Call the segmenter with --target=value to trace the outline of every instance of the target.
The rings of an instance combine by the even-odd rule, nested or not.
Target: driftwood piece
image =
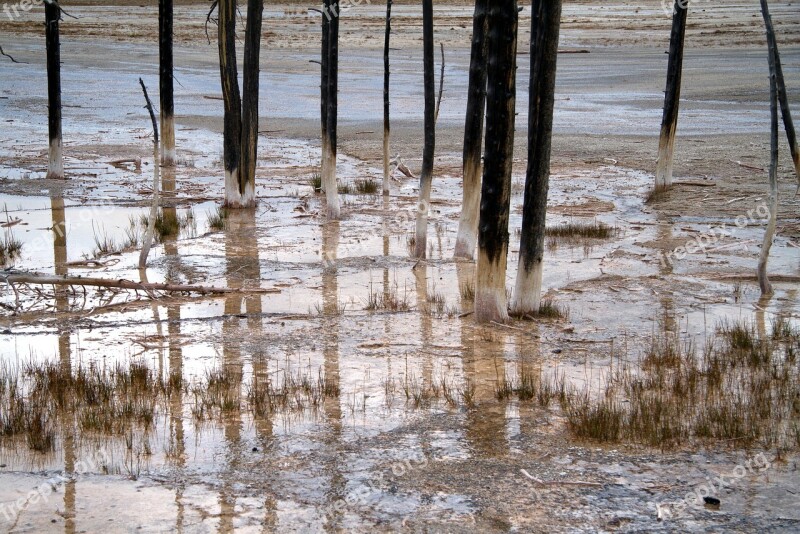
[[[210,286],[191,285],[164,283],[144,283],[121,279],[109,279],[89,277],[76,277],[53,275],[45,275],[34,273],[14,273],[2,272],[0,276],[0,282],[11,284],[23,284],[98,287],[137,290],[146,292],[153,291],[175,292],[209,294],[250,293],[261,294],[271,294],[280,293],[281,289],[273,288],[225,288]]]

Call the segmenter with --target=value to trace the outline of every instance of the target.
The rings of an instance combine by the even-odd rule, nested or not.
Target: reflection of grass
[[[0,363],[0,442],[13,446],[23,440],[32,451],[49,452],[54,450],[59,430],[66,421],[75,421],[83,436],[123,438],[129,451],[133,448],[134,435],[144,438],[143,450],[148,451],[147,435],[154,432],[153,426],[175,406],[173,400],[181,399],[179,411],[172,417],[183,417],[183,405],[187,403],[194,418],[199,421],[219,418],[248,409],[256,417],[280,410],[288,411],[319,407],[325,399],[339,397],[339,384],[327,380],[321,370],[315,377],[310,371],[280,372],[268,380],[255,375],[248,381],[243,380],[242,371],[234,367],[211,371],[197,381],[188,382],[179,374],[162,375],[142,362],[134,362],[101,367],[93,365],[70,368],[58,362],[30,362],[19,368]]]
[[[23,245],[22,241],[18,240],[11,231],[5,231],[3,236],[0,240],[0,266],[4,266],[8,263],[16,259],[20,256]]]
[[[228,216],[228,212],[227,208],[221,206],[217,207],[216,211],[208,214],[208,224],[210,229],[217,231],[223,230]]]
[[[800,351],[800,332],[783,319],[774,321],[771,333],[759,334],[751,324],[739,322],[721,325],[700,356],[692,345],[666,330],[655,339],[646,353],[641,374],[626,368],[615,373],[596,399],[587,391],[573,394],[568,402],[567,413],[569,427],[576,436],[603,441],[627,440],[661,447],[679,446],[692,440],[720,440],[744,447],[800,447],[798,420],[800,416],[800,377],[798,373],[797,356]]]
[[[390,285],[385,291],[373,291],[370,283],[370,291],[365,304],[365,310],[372,311],[386,310],[395,312],[400,311],[406,311],[410,310],[410,304],[405,292],[402,297],[399,294],[396,282],[394,285]]]

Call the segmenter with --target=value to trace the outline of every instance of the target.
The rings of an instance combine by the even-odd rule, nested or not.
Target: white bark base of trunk
[[[490,262],[484,253],[479,250],[477,264],[475,300],[474,308],[476,321],[480,323],[494,322],[505,323],[509,319],[505,286],[506,259],[495,263]]]
[[[772,192],[770,196],[770,214],[761,249],[757,270],[757,275],[762,295],[769,295],[773,294],[773,288],[768,278],[767,269],[769,256],[776,228],[776,219],[778,206],[777,197],[777,192]]]
[[[470,220],[474,218],[467,214],[465,209],[462,213],[462,217],[460,222],[455,246],[454,257],[471,260],[474,259],[474,253],[477,243],[477,220]]]
[[[161,140],[161,165],[169,167],[174,166],[176,162],[175,139],[174,117],[162,117],[161,120],[162,135]]]
[[[241,194],[239,190],[238,177],[239,173],[237,168],[233,171],[225,170],[225,206],[229,208],[250,208],[256,206],[254,184],[248,184],[245,188],[244,194]]]
[[[383,140],[383,195],[390,195],[389,162],[389,134],[385,132]]]
[[[536,262],[528,272],[524,269],[522,260],[520,259],[511,306],[511,312],[513,315],[538,314],[541,303],[541,298],[543,266],[541,262]]]
[[[325,173],[322,178],[324,186],[326,198],[326,206],[327,218],[330,220],[337,220],[341,217],[337,182],[336,179],[336,159],[333,155],[329,155],[326,164]]]
[[[426,258],[427,250],[427,236],[428,214],[426,209],[421,208],[417,215],[415,234],[415,246],[414,257],[422,259]]]
[[[47,178],[50,179],[65,179],[63,162],[62,145],[61,139],[53,139],[49,145],[49,158]]]
[[[660,142],[655,181],[655,186],[656,190],[665,190],[672,186],[673,165],[674,143],[674,132],[671,137],[661,144]]]

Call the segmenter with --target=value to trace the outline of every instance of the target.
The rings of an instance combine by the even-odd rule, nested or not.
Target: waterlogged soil
[[[0,362],[7,367],[54,360],[71,368],[143,361],[163,377],[175,373],[195,384],[222,367],[240,369],[243,397],[256,376],[321,375],[341,388],[338,397],[261,417],[246,409],[209,421],[196,418],[190,393],[180,393],[158,412],[151,428],[124,436],[97,435],[63,422],[51,453],[33,452],[24,441],[0,441],[0,529],[11,531],[389,531],[790,531],[799,528],[797,457],[793,451],[737,448],[737,443],[695,443],[668,452],[627,443],[604,445],[575,440],[556,401],[544,409],[535,402],[498,401],[495,392],[502,377],[531,369],[598,394],[613,367],[637,364],[654,333],[666,328],[701,347],[722,321],[747,321],[764,330],[778,315],[800,323],[800,207],[787,155],[781,153],[779,227],[769,260],[776,295],[761,300],[754,274],[763,235],[768,155],[766,60],[756,6],[707,7],[691,21],[674,190],[662,201],[645,205],[655,160],[670,19],[657,6],[641,11],[630,4],[588,2],[567,6],[561,47],[589,52],[560,55],[548,224],[603,222],[614,229],[612,238],[548,243],[543,283],[547,296],[569,313],[565,318],[478,327],[469,315],[474,263],[451,260],[461,205],[460,148],[469,52],[470,8],[437,4],[437,36],[446,46],[445,94],[437,128],[437,153],[427,261],[409,258],[409,238],[415,219],[416,181],[395,172],[390,199],[368,194],[343,194],[343,221],[327,223],[310,179],[319,170],[318,107],[317,22],[298,6],[269,6],[266,17],[256,210],[229,213],[221,229],[210,223],[222,201],[221,108],[215,50],[202,31],[207,5],[181,5],[176,12],[176,90],[178,167],[162,173],[163,207],[185,222],[180,232],[153,247],[145,277],[150,282],[270,289],[271,293],[150,298],[143,293],[74,289],[56,298],[52,288],[0,288]],[[4,233],[24,242],[21,255],[10,268],[47,274],[140,280],[137,246],[126,246],[149,210],[152,188],[151,134],[137,79],[157,89],[154,7],[78,5],[69,11],[81,19],[62,24],[66,182],[46,181],[46,76],[38,7],[16,21],[0,21],[3,49],[25,64],[0,61],[0,194]],[[371,177],[380,183],[381,5],[354,7],[343,21],[339,178],[344,184]],[[392,80],[393,150],[417,173],[421,150],[419,15],[412,6],[398,6]],[[514,286],[524,176],[528,57],[521,52],[507,287]],[[774,11],[791,103],[800,99],[797,5],[775,2]],[[415,402],[414,391],[452,388],[453,403],[441,398]],[[713,493],[722,501],[718,509],[697,502],[720,475]],[[382,295],[402,303],[394,309],[368,309]],[[530,23],[526,7],[521,24],[524,51]],[[102,254],[103,242],[120,251]]]

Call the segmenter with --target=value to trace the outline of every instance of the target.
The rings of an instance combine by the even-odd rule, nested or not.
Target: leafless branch
[[[10,55],[4,52],[4,51],[1,45],[0,48],[0,55],[7,57],[14,63],[21,64],[27,64],[24,62],[20,62]]]

